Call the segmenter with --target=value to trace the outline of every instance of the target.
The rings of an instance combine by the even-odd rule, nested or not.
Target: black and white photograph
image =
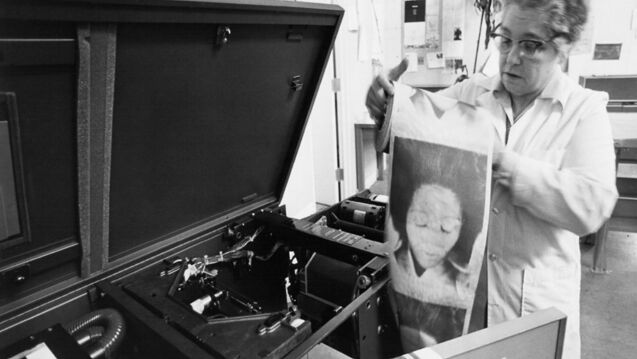
[[[462,335],[466,315],[472,304],[479,268],[471,260],[477,238],[482,232],[486,195],[488,155],[413,139],[396,137],[394,141],[388,224],[385,237],[393,251],[390,257],[390,270],[403,341],[414,342],[415,346],[428,346]],[[425,316],[427,320],[416,319]]]
[[[459,358],[558,359],[634,358],[637,344],[637,0],[0,0],[0,359],[82,358],[105,359],[444,359]]]

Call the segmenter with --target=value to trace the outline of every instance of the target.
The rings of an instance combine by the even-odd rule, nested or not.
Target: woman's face
[[[461,207],[456,195],[449,189],[438,185],[426,184],[419,187],[414,194],[413,198],[407,213],[406,229],[410,250],[414,258],[422,268],[430,268],[440,264],[457,241],[459,236],[461,225]]]
[[[551,36],[543,24],[545,15],[533,9],[522,9],[518,5],[512,4],[504,7],[501,26],[495,31],[512,40],[513,46],[508,52],[501,52],[499,59],[500,73],[503,85],[508,92],[514,96],[535,96],[539,94],[554,74],[560,59],[558,52],[554,44],[547,43],[541,47],[532,55],[521,51],[518,41],[523,40],[532,40],[549,41]]]

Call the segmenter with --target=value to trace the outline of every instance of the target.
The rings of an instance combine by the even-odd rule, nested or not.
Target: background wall
[[[336,42],[333,55],[334,67],[330,64],[314,106],[306,132],[284,198],[291,215],[299,217],[314,212],[316,202],[328,205],[356,193],[356,163],[354,125],[359,123],[372,124],[364,104],[366,92],[374,76],[382,71],[387,71],[399,63],[403,56],[402,49],[404,0],[321,0],[320,2],[337,4],[344,8],[345,14]],[[637,0],[590,0],[591,11],[590,24],[587,31],[588,42],[583,43],[569,60],[569,74],[576,79],[583,75],[614,75],[637,74],[637,25],[633,25],[637,4]],[[448,2],[464,1],[464,41],[463,60],[472,74],[481,15],[474,6],[474,0],[439,0]],[[400,80],[412,86],[447,86],[453,83],[458,75],[438,69],[431,69],[421,66],[417,72],[406,73]],[[593,60],[593,43],[623,43],[620,60]],[[485,28],[483,28],[477,64],[479,70],[490,52],[484,49]],[[338,163],[343,170],[343,178],[339,185],[335,175]],[[331,85],[334,76],[340,84],[335,92]],[[443,14],[442,22],[450,16]],[[491,71],[497,71],[497,64]]]
[[[387,41],[384,29],[389,21],[388,10],[394,13],[399,1],[379,0],[326,0],[317,2],[326,2],[339,5],[346,11],[338,34],[333,53],[334,66],[329,65],[323,80],[308,123],[301,148],[294,165],[290,179],[282,201],[288,208],[288,214],[293,217],[303,217],[316,210],[316,205],[330,205],[357,192],[356,183],[356,162],[354,124],[359,123],[372,123],[364,104],[367,89],[375,74],[380,70],[386,48],[393,49],[387,42],[396,39],[392,34]],[[335,173],[339,164],[344,178],[339,182]],[[312,173],[306,167],[306,163],[313,163]],[[310,186],[303,185],[309,180],[314,181]],[[333,77],[339,85],[333,86]],[[310,195],[306,192],[316,189]],[[336,150],[338,140],[338,153]]]
[[[474,58],[476,51],[476,43],[480,30],[480,13],[474,6],[474,0],[446,0],[447,4],[440,9],[442,16],[442,52],[446,54],[449,50],[444,41],[452,36],[451,32],[453,27],[452,19],[462,18],[463,63],[467,66],[469,74],[473,73],[474,67]],[[406,72],[401,81],[417,87],[444,87],[454,83],[459,74],[447,69],[430,68],[426,65],[419,66],[417,72]],[[404,55],[402,49],[402,40],[403,32],[402,27],[403,5],[404,1],[391,3],[397,8],[394,15],[388,22],[387,26],[392,28],[394,40],[390,42],[398,48],[392,50],[393,56],[390,63],[397,63]],[[478,70],[483,62],[488,52],[484,48],[485,29],[483,28],[481,34],[478,63]],[[452,11],[462,13],[453,15]]]
[[[373,124],[364,103],[367,89],[376,74],[390,69],[398,64],[403,56],[402,48],[404,0],[321,0],[316,2],[339,4],[346,12],[337,37],[333,54],[334,72],[329,64],[313,109],[282,202],[287,206],[289,215],[296,217],[306,216],[316,210],[316,204],[330,205],[357,192],[354,124]],[[465,62],[470,64],[472,68],[479,15],[473,6],[473,0],[466,0],[465,13]],[[458,75],[450,74],[440,75],[440,71],[427,71],[423,68],[417,73],[406,74],[401,81],[417,86],[435,84],[451,84]],[[334,174],[339,164],[344,178],[339,183]],[[332,78],[336,78],[340,85],[333,89]],[[337,154],[336,140],[340,146]]]
[[[614,75],[637,74],[637,24],[633,25],[637,20],[633,18],[637,15],[637,0],[591,0],[591,14],[587,31],[591,34],[591,41],[587,44],[583,44],[585,48],[583,53],[571,56],[569,66],[569,73],[573,78],[577,78],[581,75]],[[593,47],[595,43],[622,43],[621,55],[619,60],[593,60]]]

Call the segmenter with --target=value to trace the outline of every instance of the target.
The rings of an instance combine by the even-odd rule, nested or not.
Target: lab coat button
[[[499,209],[495,207],[493,207],[492,210],[493,213],[497,215],[498,214],[500,213]]]
[[[490,253],[488,256],[489,260],[492,261],[492,262],[497,260],[497,255],[493,254],[495,253]]]

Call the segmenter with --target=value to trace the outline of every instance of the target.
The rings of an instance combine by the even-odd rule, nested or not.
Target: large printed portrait
[[[399,137],[395,137],[394,141],[388,216],[386,231],[386,240],[392,250],[390,257],[390,269],[395,301],[404,349],[410,351],[451,339],[462,335],[468,320],[475,293],[485,241],[483,229],[487,191],[487,177],[488,155],[433,143]]]

